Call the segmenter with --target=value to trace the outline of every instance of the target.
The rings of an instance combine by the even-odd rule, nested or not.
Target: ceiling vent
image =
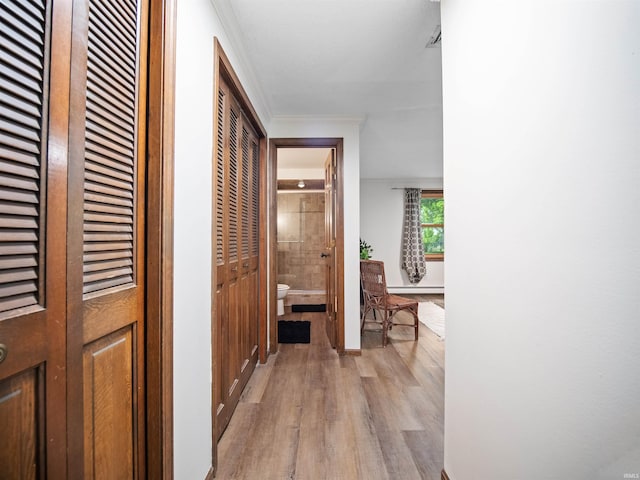
[[[426,48],[435,48],[440,47],[441,43],[441,26],[437,25],[432,35],[428,41],[426,45]]]

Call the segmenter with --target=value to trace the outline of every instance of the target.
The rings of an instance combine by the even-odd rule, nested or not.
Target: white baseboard
[[[389,293],[396,294],[444,294],[444,287],[435,287],[413,286],[387,286]]]

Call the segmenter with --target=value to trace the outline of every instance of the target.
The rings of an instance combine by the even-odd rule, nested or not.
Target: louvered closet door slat
[[[106,148],[104,148],[97,144],[86,144],[87,151],[85,153],[85,158],[96,162],[106,164],[110,161],[118,163],[122,163],[124,165],[130,165],[128,161],[127,157],[110,150]],[[90,148],[92,150],[87,150]]]
[[[100,11],[102,15],[96,16],[94,21],[96,40],[96,44],[104,48],[105,44],[109,42],[110,39],[108,33],[109,28],[105,26],[103,19],[106,19],[104,5],[96,4],[96,11]],[[115,37],[113,40],[115,48],[114,53],[124,60],[125,65],[135,61],[135,57],[131,55],[130,45],[126,45],[127,39],[120,37]],[[132,30],[126,33],[125,36],[130,35],[135,32],[135,23]],[[128,18],[126,23],[129,23]]]
[[[0,176],[0,186],[5,187],[9,187],[10,189],[37,192],[39,189],[38,181],[35,179],[9,175]],[[19,194],[26,192],[15,192]],[[0,134],[0,136],[0,142],[2,139]]]
[[[116,70],[113,80],[120,83],[126,90],[130,84],[135,86],[135,74],[130,73],[129,66],[131,63],[135,63],[135,30],[128,32],[123,31],[119,25],[115,25],[107,20],[104,16],[104,12],[100,8],[105,2],[94,2],[91,5],[92,18],[90,19],[92,40],[88,46],[89,54],[97,54],[106,56],[104,65],[112,69]],[[132,43],[134,48],[130,49]],[[121,48],[123,51],[116,51]]]
[[[87,86],[84,183],[83,290],[85,294],[132,283],[134,278],[135,184],[135,110],[136,46],[135,2],[128,2],[130,6],[123,10],[123,3],[114,4],[104,1],[90,1],[87,70]]]
[[[91,204],[85,202],[85,213],[84,218],[85,222],[94,222],[108,224],[129,224],[133,223],[132,219],[128,216],[122,215],[116,215],[97,213],[86,213],[90,211],[89,209],[94,208]],[[87,231],[91,231],[91,224],[87,223]]]
[[[37,79],[33,79],[9,67],[9,65],[0,61],[0,74],[5,75],[6,78],[0,77],[0,99],[8,105],[17,110],[25,111],[27,114],[40,116],[41,94],[40,88],[41,86]],[[11,92],[8,96],[5,92]]]
[[[249,202],[250,194],[249,190],[250,168],[249,135],[247,130],[243,125],[242,132],[242,141],[241,145],[242,151],[242,170],[241,195],[242,201],[241,224],[241,236],[242,240],[241,245],[242,252],[241,252],[243,260],[249,258],[249,242],[250,234],[249,229],[250,221],[249,217],[250,207]]]
[[[17,109],[13,108],[9,108],[1,104],[0,105],[0,118],[11,118],[12,123],[25,127],[29,129],[35,129],[39,128],[39,124],[38,120],[39,116],[34,118],[33,116],[23,114]]]
[[[87,116],[91,113],[96,114],[102,113],[102,117],[107,119],[114,124],[119,125],[126,130],[129,119],[133,113],[128,110],[126,102],[121,102],[115,94],[111,94],[111,98],[104,99],[103,94],[106,90],[115,92],[115,87],[107,82],[101,85],[97,82],[101,79],[91,71],[88,75],[89,86],[96,91],[87,90],[87,101],[95,105],[91,112],[87,112]],[[109,114],[113,117],[109,119]]]
[[[118,134],[118,132],[114,132],[110,129],[104,128],[100,125],[92,121],[88,121],[86,135],[87,141],[100,144],[104,147],[119,153],[130,158],[133,154],[133,139]]]
[[[30,227],[32,221],[33,223],[38,214],[36,206],[31,205],[26,205],[18,203],[13,203],[0,201],[0,209],[2,212],[10,215],[8,218],[15,224],[25,224],[27,221]],[[6,223],[8,226],[11,222],[7,221]],[[37,222],[35,224],[37,227]]]
[[[40,59],[40,51],[43,46],[42,38],[38,36],[32,31],[23,28],[19,21],[18,22],[5,24],[4,34],[0,39],[0,44],[9,51],[24,59],[24,61],[29,63],[37,68],[41,68]]]
[[[118,199],[129,199],[133,198],[133,194],[131,191],[114,188],[103,185],[96,183],[87,181],[85,184],[85,190],[90,191],[95,193],[99,193],[107,195],[114,197]]]
[[[14,82],[5,82],[0,76],[0,101],[3,105],[3,113],[8,118],[23,116],[30,122],[37,121],[40,119],[40,103],[37,92],[32,94],[29,90],[22,89]],[[13,95],[5,93],[7,91],[12,91]],[[20,94],[24,94],[26,98],[20,98]]]
[[[36,191],[21,191],[14,189],[10,188],[6,188],[2,183],[3,175],[0,174],[0,199],[4,200],[8,200],[18,202],[31,203],[38,204],[38,196]]]
[[[95,110],[87,114],[87,124],[91,126],[91,130],[100,135],[111,138],[111,140],[123,147],[130,148],[134,140],[132,132],[127,131],[126,126],[121,127],[116,122],[112,121],[108,118],[106,120],[100,116],[106,113],[102,110],[99,115]]]
[[[108,128],[114,130],[118,127],[125,131],[129,128],[128,124],[135,113],[127,105],[133,102],[116,90],[113,85],[106,84],[99,86],[91,82],[91,88],[96,88],[101,90],[98,95],[90,90],[87,91],[87,103],[92,105],[92,109],[87,111],[87,118],[89,122],[95,122],[95,124],[99,124],[104,128]],[[88,83],[92,81],[92,75],[88,75]],[[104,97],[109,93],[109,98]]]
[[[18,47],[14,42],[9,40],[4,37],[0,37],[0,60],[8,67],[15,70],[17,74],[22,74],[34,81],[42,80],[42,66],[37,63],[35,56],[31,54],[28,50]]]
[[[38,264],[33,257],[24,257],[16,256],[8,258],[0,258],[0,270],[4,271],[4,270],[12,268],[17,268],[32,267]]]
[[[120,10],[124,15],[135,17],[136,15],[136,11],[135,4],[129,1],[125,0],[114,0],[113,4],[114,3],[116,3],[120,6]]]
[[[127,182],[131,181],[133,172],[125,172],[115,167],[104,166],[106,162],[94,162],[87,160],[86,165],[87,170],[97,174],[107,175],[119,180]]]
[[[100,165],[112,172],[111,174],[115,176],[116,170],[132,176],[134,171],[132,165],[108,158],[105,156],[90,152],[85,152],[85,160],[89,162],[93,162],[93,164]]]
[[[216,264],[220,265],[224,264],[224,193],[225,179],[224,175],[225,171],[224,166],[224,142],[225,110],[224,112],[226,94],[222,90],[218,90],[218,127],[216,132],[218,145],[216,153]]]
[[[103,63],[100,65],[93,65],[91,71],[92,80],[100,81],[101,85],[111,90],[109,93],[111,97],[115,96],[119,103],[114,104],[126,114],[129,114],[128,105],[129,99],[132,95],[127,82],[133,80],[133,76],[131,72],[123,68],[119,62],[115,60],[113,55],[106,52],[102,49],[97,48],[93,51],[89,50],[90,55],[101,58]],[[93,87],[91,89],[92,93],[99,95],[102,93],[100,89]],[[113,98],[107,98],[108,101],[113,102]]]
[[[133,189],[130,181],[122,181],[117,179],[115,175],[110,175],[98,174],[88,170],[85,174],[85,179],[89,182],[100,184],[118,189],[124,193],[122,194],[128,197],[133,195]]]
[[[251,144],[252,164],[252,168],[251,207],[252,240],[251,244],[251,256],[257,257],[259,252],[259,153],[258,144],[253,140]]]
[[[90,112],[87,112],[87,119],[90,121],[101,124],[103,128],[109,128],[118,133],[126,137],[128,130],[128,126],[126,120],[117,115],[113,109],[109,109],[107,104],[103,107],[100,101],[104,102],[99,96],[95,95],[91,92],[87,92],[88,99],[91,101],[94,106]],[[103,90],[107,88],[105,85],[100,86],[99,83],[100,79],[96,77],[92,82]]]
[[[19,32],[33,42],[43,47],[44,19],[44,11],[37,9],[37,4],[35,9],[22,9],[15,1],[7,0],[0,3],[0,13],[9,20],[3,23],[3,27],[14,29]]]
[[[0,174],[6,174],[25,177],[28,178],[37,178],[38,172],[33,169],[33,164],[29,161],[36,160],[32,157],[25,158],[26,162],[21,162],[22,158],[12,158],[0,158]],[[26,166],[20,163],[26,163],[29,162]]]
[[[104,18],[108,23],[111,28],[115,27],[115,31],[118,31],[117,39],[123,42],[129,41],[135,44],[136,38],[136,15],[135,8],[136,2],[129,1],[129,13],[120,9],[115,9],[113,1],[94,2],[95,10],[100,12],[99,17]]]
[[[133,204],[132,199],[110,197],[110,196],[93,193],[89,191],[85,191],[84,198],[86,202],[98,202],[109,203],[113,205],[127,206],[131,207]]]
[[[229,171],[229,186],[228,190],[229,206],[229,224],[228,228],[229,244],[229,252],[228,256],[229,262],[235,262],[238,258],[238,199],[237,195],[238,189],[238,131],[239,117],[235,110],[231,107],[230,112]]]
[[[41,185],[44,127],[42,123],[44,80],[44,59],[45,6],[43,2],[26,2],[2,1],[0,8],[0,93],[0,313],[38,303],[41,294],[39,285],[41,279],[40,258],[42,249],[41,234],[43,213],[41,206]]]

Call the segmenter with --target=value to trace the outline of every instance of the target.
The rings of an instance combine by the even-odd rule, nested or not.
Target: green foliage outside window
[[[444,200],[441,193],[437,194],[431,193],[424,193],[421,202],[421,212],[422,232],[425,256],[434,256],[431,258],[442,258],[444,251]]]

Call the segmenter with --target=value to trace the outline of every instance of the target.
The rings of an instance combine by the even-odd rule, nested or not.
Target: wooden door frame
[[[336,177],[337,182],[336,199],[336,275],[337,279],[336,290],[337,299],[336,320],[336,349],[339,355],[345,354],[344,303],[344,189],[343,164],[343,138],[270,138],[269,143],[268,173],[269,191],[269,211],[268,215],[269,227],[269,253],[270,257],[269,266],[269,350],[271,354],[277,352],[277,238],[276,234],[277,218],[277,148],[336,148]],[[265,350],[267,333],[265,325],[265,331],[260,334],[261,341],[264,337],[264,346]]]
[[[148,125],[147,148],[147,189],[146,288],[146,387],[147,391],[146,410],[146,429],[147,477],[166,480],[173,479],[174,472],[173,457],[173,220],[175,77],[176,0],[151,0],[149,7]]]

